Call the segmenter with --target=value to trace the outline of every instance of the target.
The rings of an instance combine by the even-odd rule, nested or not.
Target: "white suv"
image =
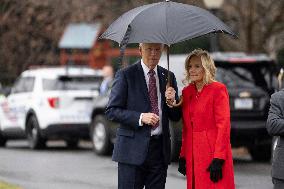
[[[11,90],[11,92],[5,99],[0,101],[0,146],[4,146],[8,139],[21,138],[28,138],[30,148],[37,149],[45,147],[46,141],[50,139],[64,139],[69,147],[76,147],[80,138],[89,138],[89,127],[92,109],[93,105],[92,100],[99,95],[99,87],[102,80],[102,75],[100,71],[85,67],[57,67],[55,68],[40,68],[24,71],[17,80]]]

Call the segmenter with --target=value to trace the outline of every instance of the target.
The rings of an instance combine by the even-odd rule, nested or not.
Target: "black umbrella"
[[[169,68],[169,46],[176,43],[201,36],[211,33],[225,33],[234,36],[236,36],[229,27],[224,24],[221,20],[209,12],[201,8],[195,6],[173,2],[166,0],[166,1],[157,3],[149,4],[135,8],[125,13],[112,23],[106,31],[102,34],[100,38],[110,39],[119,43],[121,48],[121,57],[128,43],[161,43],[167,45],[167,52],[168,70]],[[168,82],[171,80],[168,77]]]
[[[163,2],[150,4],[135,8],[125,13],[112,23],[106,31],[101,36],[101,38],[110,39],[115,41],[122,45],[124,40],[128,40],[127,43],[160,43],[170,45],[189,39],[201,36],[210,33],[223,32],[235,36],[235,34],[219,19],[209,12],[201,8],[195,6],[173,2],[168,0]],[[128,29],[130,32],[127,39],[124,38]]]

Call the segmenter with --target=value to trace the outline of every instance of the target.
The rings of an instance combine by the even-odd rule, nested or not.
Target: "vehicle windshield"
[[[99,90],[99,88],[103,78],[99,76],[61,76],[56,79],[43,79],[43,90],[47,91],[60,90]]]
[[[246,66],[239,66],[235,66],[221,67],[217,67],[216,80],[221,82],[225,84],[227,87],[232,88],[252,88],[256,86],[260,87],[265,90],[267,90],[271,89],[274,82],[272,77],[271,72],[268,67],[258,65]]]

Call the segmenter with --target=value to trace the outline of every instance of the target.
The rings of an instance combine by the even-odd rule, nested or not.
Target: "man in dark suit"
[[[178,91],[175,77],[173,73],[170,73],[173,81],[173,86],[166,89],[167,77],[167,70],[158,65],[163,48],[163,44],[146,43],[138,45],[142,57],[141,61],[117,72],[114,81],[108,105],[106,109],[106,116],[112,121],[119,122],[120,126],[117,130],[117,136],[112,157],[114,161],[118,162],[118,189],[141,189],[145,186],[148,189],[164,189],[166,180],[168,164],[170,163],[171,146],[169,128],[169,120],[178,121],[181,116],[181,112],[179,108],[167,106],[166,100],[172,102],[177,99],[177,95],[176,91]]]
[[[272,180],[274,185],[274,189],[283,189],[284,187],[284,90],[282,89],[281,91],[274,93],[271,97],[270,104],[271,104],[267,121],[267,129],[269,134],[273,136],[279,136],[278,144],[277,145],[274,153],[272,167]]]

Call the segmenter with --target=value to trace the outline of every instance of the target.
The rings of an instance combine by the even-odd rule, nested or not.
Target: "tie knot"
[[[150,76],[154,76],[155,74],[155,72],[152,68],[150,71],[149,69],[148,75]]]

